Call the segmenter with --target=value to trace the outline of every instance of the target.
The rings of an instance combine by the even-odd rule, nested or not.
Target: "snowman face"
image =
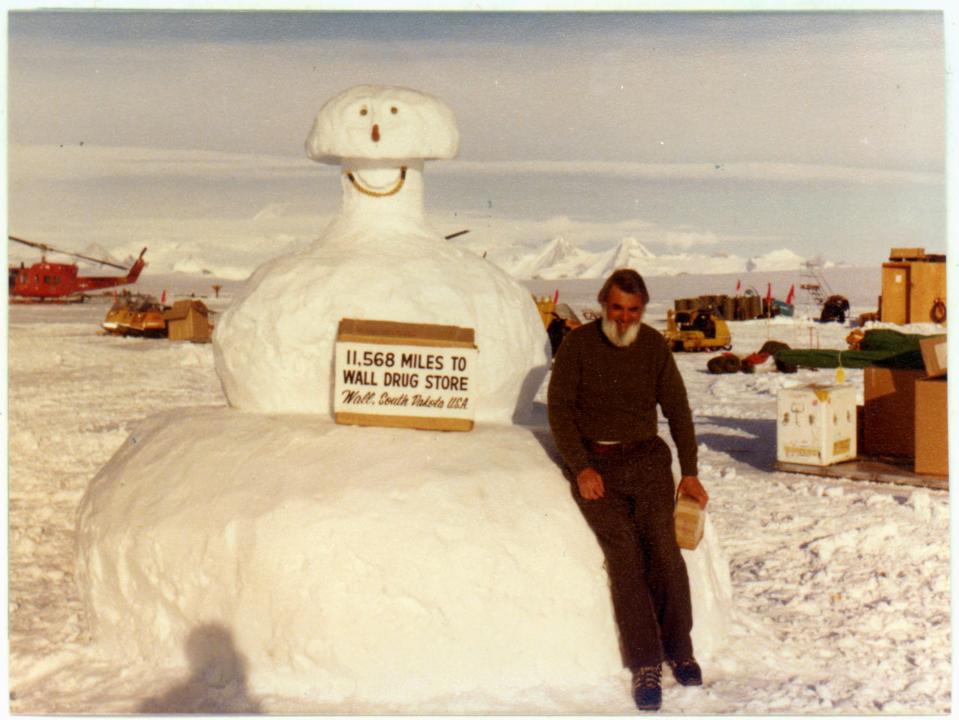
[[[368,137],[371,143],[385,142],[383,148],[390,144],[410,143],[410,136],[416,132],[410,120],[414,114],[399,101],[385,102],[380,98],[359,99],[346,109],[347,133],[352,143],[359,147],[363,146],[364,136]]]
[[[458,146],[458,133],[452,113],[446,105],[429,95],[405,88],[364,85],[352,88],[331,99],[320,111],[307,141],[307,155],[316,161],[339,164],[344,158],[400,161],[406,159],[446,158],[455,156]]]

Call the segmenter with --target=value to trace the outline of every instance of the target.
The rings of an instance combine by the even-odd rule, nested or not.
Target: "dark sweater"
[[[616,347],[603,335],[600,319],[571,331],[564,339],[555,358],[548,390],[549,423],[556,442],[565,463],[575,475],[590,465],[585,442],[590,440],[629,441],[650,439],[658,434],[657,402],[662,409],[677,449],[682,475],[697,475],[697,447],[693,422],[683,381],[672,355],[662,335],[644,323],[635,342],[627,348]]]

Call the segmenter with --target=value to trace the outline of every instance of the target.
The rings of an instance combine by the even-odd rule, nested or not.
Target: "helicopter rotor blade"
[[[92,262],[122,270],[127,270],[127,267],[112,262],[67,251],[58,250],[47,245],[26,240],[11,235],[7,235],[9,239],[41,250],[44,252],[54,252],[86,260]]]
[[[43,251],[48,251],[53,250],[42,243],[38,243],[10,235],[8,235],[8,239],[25,245],[39,249]]]
[[[60,252],[75,257],[122,270],[128,270],[125,266],[108,261],[91,257],[76,253],[55,250],[55,252]]]
[[[468,229],[465,229],[458,231],[443,237],[448,240],[453,238],[458,237],[467,233],[471,231]]]

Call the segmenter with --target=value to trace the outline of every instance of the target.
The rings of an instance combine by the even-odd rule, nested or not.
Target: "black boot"
[[[689,659],[677,662],[673,661],[669,661],[674,677],[681,685],[688,686],[697,686],[703,684],[701,668],[693,657]]]
[[[661,679],[661,665],[646,666],[633,670],[632,690],[634,699],[638,709],[652,711],[660,709],[662,700]]]

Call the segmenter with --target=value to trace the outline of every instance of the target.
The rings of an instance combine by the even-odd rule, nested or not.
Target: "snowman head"
[[[306,142],[307,156],[316,161],[331,164],[340,164],[346,159],[397,161],[409,159],[445,159],[454,157],[458,151],[459,136],[452,110],[441,101],[427,94],[407,88],[375,85],[360,85],[345,90],[328,101],[319,112]]]

